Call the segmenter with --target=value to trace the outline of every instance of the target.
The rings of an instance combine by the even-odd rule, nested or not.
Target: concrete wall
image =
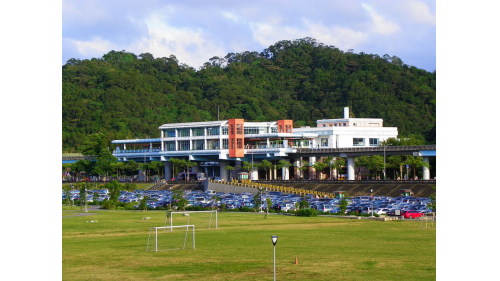
[[[209,190],[215,190],[215,192],[234,193],[250,192],[255,195],[256,194],[258,194],[259,190],[257,189],[231,185],[227,184],[212,183],[207,180],[203,182],[204,190],[204,191]]]

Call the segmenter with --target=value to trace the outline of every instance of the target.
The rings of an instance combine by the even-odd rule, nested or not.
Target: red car
[[[420,211],[412,210],[405,210],[407,211],[402,211],[401,214],[404,218],[411,218],[409,219],[420,217],[424,215],[425,214],[418,212]]]

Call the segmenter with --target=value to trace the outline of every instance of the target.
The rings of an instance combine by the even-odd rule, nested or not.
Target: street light
[[[386,179],[386,160],[385,162],[386,155],[385,151],[388,146],[393,145],[391,144],[386,144],[388,145],[384,146],[384,182]]]
[[[87,213],[88,212],[87,207],[87,185],[85,185],[85,212]]]
[[[251,182],[253,179],[253,171],[254,167],[253,164],[254,166],[253,161],[253,148],[252,150],[252,154],[251,152],[252,156],[252,161],[251,165],[250,178]]]
[[[261,213],[262,211],[262,207],[263,203],[262,200],[262,187],[259,187],[260,193],[260,206],[259,207]]]
[[[373,196],[372,195],[373,189],[370,189],[371,199],[372,203],[371,212],[371,217],[373,217]]]
[[[274,277],[274,281],[276,280],[275,271],[275,246],[277,242],[278,238],[278,237],[274,235],[271,237],[273,245],[273,249],[274,265],[274,271],[273,269]]]

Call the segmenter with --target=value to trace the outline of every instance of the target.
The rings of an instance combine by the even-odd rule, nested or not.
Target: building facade
[[[197,162],[197,165],[191,168],[191,172],[203,172],[209,177],[220,177],[228,181],[229,174],[226,166],[241,166],[241,161],[246,161],[255,165],[265,159],[276,164],[280,159],[292,163],[293,170],[285,167],[279,173],[275,170],[271,171],[266,175],[264,171],[250,171],[250,179],[255,180],[261,178],[280,178],[285,179],[303,177],[297,168],[302,165],[303,157],[294,157],[294,153],[299,149],[362,147],[377,146],[381,142],[391,137],[397,138],[397,127],[383,127],[383,119],[349,118],[348,108],[344,108],[344,119],[317,120],[317,127],[293,128],[293,120],[281,120],[269,122],[248,122],[242,119],[235,119],[215,121],[165,124],[159,127],[160,138],[149,139],[117,140],[111,141],[115,146],[113,154],[120,161],[127,161],[132,160],[139,162],[161,161],[165,163],[165,178],[169,179],[177,177],[172,172],[171,158],[180,158]],[[309,178],[315,178],[315,171],[310,169],[306,174]],[[307,162],[311,165],[318,159],[314,157],[308,157]]]

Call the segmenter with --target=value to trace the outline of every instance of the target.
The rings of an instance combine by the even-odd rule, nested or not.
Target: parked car
[[[411,218],[409,219],[420,217],[424,215],[424,214],[419,211],[413,210],[405,210],[407,211],[402,211],[401,214],[404,218]]]

